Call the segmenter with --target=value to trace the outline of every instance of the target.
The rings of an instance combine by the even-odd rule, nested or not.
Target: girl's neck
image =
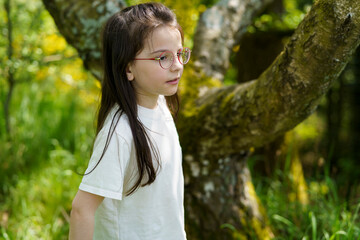
[[[158,100],[158,96],[154,97],[148,97],[142,96],[144,97],[138,97],[137,102],[138,105],[142,107],[144,107],[150,109],[155,109],[157,105]]]

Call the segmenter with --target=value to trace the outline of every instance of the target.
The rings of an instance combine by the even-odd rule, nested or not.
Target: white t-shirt
[[[92,173],[84,176],[79,188],[84,191],[105,197],[95,213],[94,239],[108,240],[112,239],[127,240],[182,240],[186,239],[184,227],[184,209],[183,205],[184,191],[184,185],[182,167],[182,155],[177,132],[171,115],[165,103],[165,98],[161,96],[155,109],[147,109],[138,105],[138,117],[147,130],[148,134],[159,154],[161,165],[158,171],[156,179],[152,184],[138,189],[131,196],[126,196],[126,191],[132,187],[134,182],[137,178],[136,154],[132,135],[126,114],[122,114],[108,147],[101,161]],[[112,120],[116,111],[114,107],[107,118],[103,127],[96,138],[92,155],[86,172],[90,171],[98,161],[104,148]]]

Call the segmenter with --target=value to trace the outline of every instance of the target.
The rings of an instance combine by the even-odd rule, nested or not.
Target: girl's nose
[[[178,58],[176,58],[173,63],[173,64],[170,69],[172,70],[170,71],[177,71],[182,69],[183,68],[183,64],[181,64]]]

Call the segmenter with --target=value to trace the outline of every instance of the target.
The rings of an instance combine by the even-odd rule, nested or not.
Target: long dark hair
[[[121,115],[125,113],[129,120],[129,124],[132,132],[136,152],[138,175],[139,176],[134,185],[127,191],[126,195],[130,195],[141,186],[149,185],[155,181],[157,170],[154,166],[151,152],[160,167],[159,157],[155,148],[152,142],[147,134],[143,125],[138,119],[137,105],[135,91],[131,81],[128,80],[126,74],[126,67],[133,61],[135,57],[144,47],[144,42],[157,27],[162,26],[169,26],[178,29],[183,42],[183,32],[181,27],[177,22],[175,14],[169,9],[160,3],[146,3],[128,7],[115,14],[105,23],[102,35],[102,60],[103,68],[102,93],[101,102],[98,113],[97,126],[97,135],[103,127],[106,118],[113,107],[117,105],[119,107],[113,117],[107,138],[106,143],[101,156],[94,168],[84,175],[89,174],[98,166],[106,151]],[[173,115],[177,114],[179,107],[179,103],[178,94],[165,97],[168,106]]]

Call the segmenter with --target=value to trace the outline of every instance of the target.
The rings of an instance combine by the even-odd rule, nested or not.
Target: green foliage
[[[258,178],[255,179],[258,194],[265,206],[277,239],[320,239],[356,239],[360,234],[360,220],[359,215],[360,201],[355,205],[349,205],[338,196],[336,183],[332,179],[327,178],[322,182],[315,181],[310,181],[309,195],[310,201],[310,205],[303,205],[295,201],[289,201],[287,194],[283,194],[289,191],[289,187],[284,179],[287,179],[286,173],[278,170],[275,179],[271,178],[265,178],[260,182]],[[329,188],[333,190],[325,190]]]
[[[9,195],[12,197],[5,202],[5,206],[8,207],[10,216],[7,229],[3,229],[3,234],[8,236],[12,239],[66,239],[68,231],[68,213],[71,206],[71,202],[76,190],[75,186],[79,183],[80,178],[72,169],[77,161],[72,153],[62,148],[58,142],[54,138],[53,143],[54,149],[49,151],[49,155],[47,159],[48,165],[34,170],[29,176],[21,176],[16,185],[9,188]]]
[[[270,223],[275,235],[276,240],[293,240],[297,239],[310,240],[333,240],[337,239],[358,240],[360,235],[360,219],[359,215],[360,205],[360,201],[355,205],[349,206],[345,201],[341,201],[336,190],[337,186],[333,180],[327,177],[324,183],[319,183],[315,181],[311,182],[314,186],[319,184],[324,188],[329,187],[335,191],[331,192],[324,191],[320,192],[316,189],[309,188],[309,193],[311,202],[306,207],[298,202],[289,201],[288,196],[285,194],[288,190],[288,185],[282,180],[286,177],[284,172],[277,171],[277,176],[279,179],[264,178],[259,182],[259,178],[255,179],[258,195],[264,204],[270,219]],[[223,224],[221,228],[227,228],[233,232],[234,239],[248,239],[230,224]]]
[[[26,1],[17,0],[19,1],[11,1],[10,3],[12,10],[10,15],[12,20],[13,30],[13,56],[14,58],[11,62],[7,57],[5,51],[8,46],[7,37],[8,33],[6,16],[4,8],[0,9],[2,20],[0,24],[2,30],[0,43],[1,49],[0,53],[4,61],[0,61],[0,71],[1,75],[5,75],[8,68],[12,68],[15,74],[15,78],[19,81],[23,82],[26,81],[30,81],[34,78],[36,73],[39,69],[39,65],[42,57],[43,57],[41,46],[41,38],[37,31],[41,32],[39,29],[43,27],[46,17],[46,13],[40,1],[34,1],[30,4]],[[2,7],[4,3],[3,0],[0,3]],[[18,14],[20,12],[23,14]]]
[[[0,209],[0,213],[9,215],[9,220],[1,225],[8,227],[2,229],[3,234],[10,236],[10,239],[65,239],[68,229],[67,217],[71,206],[71,201],[76,192],[81,177],[74,172],[84,172],[89,156],[93,139],[93,118],[95,111],[95,106],[82,103],[78,91],[72,90],[68,94],[56,93],[50,89],[50,85],[44,83],[40,88],[36,83],[31,83],[30,90],[19,86],[17,94],[21,95],[21,99],[14,98],[15,102],[20,101],[20,108],[16,109],[16,126],[19,126],[14,134],[14,142],[7,142],[3,140],[0,149],[6,162],[3,160],[0,175],[3,188],[1,194],[3,203]],[[48,95],[37,97],[39,92],[49,91]]]
[[[271,11],[265,13],[256,18],[253,25],[248,28],[248,30],[251,34],[257,31],[281,31],[294,30],[302,20],[306,14],[310,9],[312,4],[312,0],[284,0],[283,2],[284,8],[284,12],[280,14],[275,13]]]
[[[70,209],[71,200],[75,193],[81,177],[73,171],[84,172],[89,156],[94,132],[93,119],[95,111],[95,105],[87,105],[79,95],[79,90],[72,90],[65,94],[54,89],[49,78],[49,82],[39,84],[35,82],[17,87],[13,108],[13,116],[17,127],[14,132],[13,142],[8,142],[3,139],[0,145],[3,160],[0,170],[0,175],[2,184],[1,195],[2,204],[0,213],[9,215],[9,221],[1,225],[6,226],[2,231],[12,238],[27,239],[57,239],[64,238],[68,227],[66,217]]]
[[[2,30],[0,40],[0,57],[5,60],[0,62],[0,100],[4,102],[8,87],[6,81],[6,69],[10,67],[14,69],[17,83],[11,105],[11,121],[13,128],[11,142],[5,134],[4,109],[0,107],[0,239],[66,239],[68,232],[68,219],[72,201],[82,177],[75,172],[83,173],[90,155],[94,136],[94,120],[99,94],[99,83],[83,70],[81,61],[77,56],[76,51],[68,46],[56,29],[52,19],[46,11],[39,0],[12,0],[12,16],[14,28],[14,60],[10,61],[6,56],[7,39],[7,29],[4,9],[0,8],[0,26]],[[337,183],[327,175],[321,179],[308,178],[310,202],[308,206],[301,205],[295,201],[289,203],[287,192],[290,187],[286,182],[288,172],[277,171],[274,178],[264,178],[253,172],[256,190],[265,206],[278,239],[356,239],[360,234],[359,202],[345,202],[339,193]],[[193,2],[164,0],[163,2],[175,10],[180,22],[184,27],[187,41],[185,45],[192,47],[192,36],[199,14],[215,2],[211,0],[200,0]],[[293,28],[306,11],[306,6],[312,1],[304,0],[285,8],[295,16],[288,20],[283,16],[280,20],[287,22],[279,24],[285,28]],[[207,81],[209,86],[220,84],[209,79],[196,75],[189,64],[188,70],[184,75],[184,82],[189,82],[184,87],[185,96],[192,96],[196,94],[198,81],[194,81],[194,76],[200,81]],[[312,124],[298,126],[295,131],[303,141],[304,148],[310,149],[317,138],[319,127]],[[260,28],[277,18],[269,15],[258,18]],[[236,70],[230,70],[227,75],[227,84],[231,84],[236,77]],[[230,225],[225,224],[221,227],[232,230],[236,239],[245,239]],[[343,161],[344,167],[351,169],[352,166]],[[193,104],[184,101],[187,106]],[[4,0],[0,0],[1,7]]]
[[[182,28],[184,32],[185,37],[184,42],[184,46],[191,48],[193,47],[193,36],[195,29],[200,13],[206,10],[206,5],[203,4],[201,0],[189,1],[183,1],[161,0],[155,0],[155,2],[160,2],[168,7],[173,10],[177,17],[177,19]],[[133,0],[128,2],[129,6],[130,5],[149,2],[145,0]],[[211,0],[205,4],[211,4]]]
[[[14,68],[16,84],[10,108],[10,118],[12,129],[10,141],[5,132],[4,111],[1,106],[0,111],[0,180],[1,184],[0,195],[0,239],[66,239],[68,231],[68,217],[72,200],[82,177],[74,172],[84,172],[90,155],[94,134],[94,120],[99,91],[99,84],[90,74],[85,72],[75,50],[68,46],[65,41],[57,31],[52,19],[39,0],[24,1],[20,0],[12,0],[11,4],[12,8],[11,14],[13,23],[13,41],[14,59],[9,61],[4,50],[7,46],[7,18],[0,22],[2,30],[0,57],[6,61],[0,61],[0,92],[1,104],[4,103],[8,87],[6,81],[6,68]],[[4,9],[0,8],[1,17],[5,16]]]
[[[267,212],[273,229],[277,239],[343,239],[359,239],[360,233],[360,219],[359,215],[360,203],[358,196],[359,192],[359,188],[355,186],[353,189],[353,194],[351,198],[347,198],[344,193],[344,187],[339,185],[339,179],[348,179],[348,173],[344,172],[336,178],[330,177],[324,163],[324,159],[320,151],[319,146],[326,135],[326,129],[324,116],[320,113],[315,113],[306,120],[293,129],[290,134],[291,138],[286,138],[289,146],[288,152],[285,152],[284,167],[277,166],[273,176],[269,177],[262,176],[255,169],[255,164],[263,160],[261,156],[255,155],[249,159],[249,164],[252,174],[256,191]],[[291,156],[296,146],[301,153],[301,160],[314,159],[310,171],[305,172],[307,188],[306,192],[310,201],[307,204],[301,203],[293,197],[293,193],[292,184],[290,180],[294,177],[300,178],[302,176],[293,176],[290,169]],[[305,169],[309,169],[309,161]]]
[[[339,187],[337,182],[326,174],[326,169],[323,169],[324,173],[315,176],[311,175],[307,179],[309,203],[303,204],[298,201],[293,199],[292,194],[291,178],[290,167],[286,167],[282,170],[278,166],[275,170],[275,174],[271,177],[265,177],[261,176],[253,169],[255,162],[259,161],[261,157],[255,156],[250,158],[249,163],[252,173],[257,194],[266,208],[271,224],[277,239],[322,239],[357,239],[360,234],[360,219],[359,215],[360,201],[354,195],[354,199],[349,201],[344,196],[339,193]],[[318,116],[313,116],[293,130],[295,136],[294,140],[304,149],[308,149],[308,145],[313,143],[319,139],[321,131],[317,130],[318,134],[313,133],[317,131],[312,126],[320,126]],[[294,149],[290,148],[285,161],[290,161],[289,157]]]
[[[3,188],[1,194],[3,203],[0,209],[0,213],[9,215],[9,221],[1,225],[8,227],[2,229],[10,238],[29,239],[64,239],[68,230],[67,216],[70,209],[71,200],[76,192],[81,177],[73,171],[83,172],[90,154],[94,131],[93,118],[95,111],[95,106],[81,103],[81,99],[77,96],[79,91],[72,91],[65,95],[53,93],[41,98],[36,98],[37,91],[51,91],[43,86],[39,88],[35,87],[36,83],[31,83],[30,90],[18,88],[18,94],[22,95],[19,112],[15,116],[18,128],[14,134],[14,142],[7,142],[3,140],[0,149],[3,159],[0,176]]]

